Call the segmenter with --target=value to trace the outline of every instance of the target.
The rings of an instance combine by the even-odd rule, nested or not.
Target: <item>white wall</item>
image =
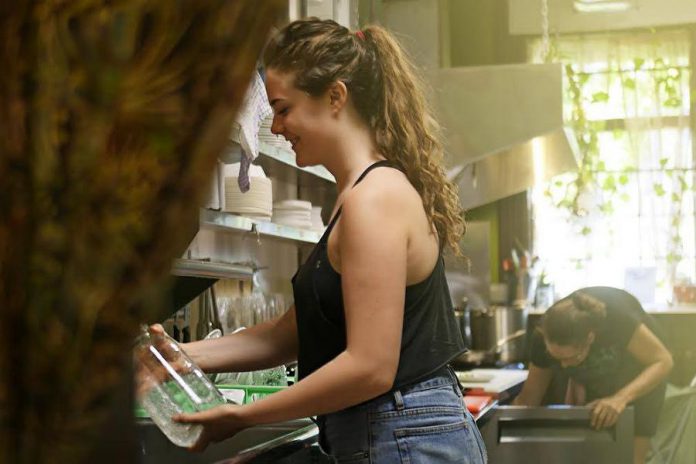
[[[440,67],[441,44],[440,33],[440,0],[397,0],[383,3],[381,23],[394,34],[416,64],[422,68],[435,69]]]
[[[551,31],[561,33],[586,32],[675,25],[691,23],[696,23],[696,0],[636,0],[637,8],[626,12],[614,13],[577,13],[572,6],[572,0],[548,0],[549,8],[549,21]],[[541,0],[509,0],[509,25],[511,34],[536,35],[541,34]]]
[[[358,0],[307,0],[306,6],[307,10],[306,12],[307,16],[315,16],[322,19],[332,19],[348,28],[353,29],[357,28],[358,18]],[[297,2],[301,0],[291,0],[291,2]]]

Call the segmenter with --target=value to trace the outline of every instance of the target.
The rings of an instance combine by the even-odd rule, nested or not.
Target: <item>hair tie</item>
[[[359,30],[355,31],[355,34],[359,39],[364,40],[365,40],[365,36],[362,30]]]

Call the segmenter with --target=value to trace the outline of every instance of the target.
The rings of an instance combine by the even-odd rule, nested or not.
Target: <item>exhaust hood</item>
[[[446,158],[450,178],[458,184],[462,206],[467,210],[523,191],[558,174],[577,169],[575,138],[563,125],[562,102],[562,69],[560,64],[516,64],[474,67],[443,68],[431,71],[429,80],[434,92],[434,106],[443,129]]]

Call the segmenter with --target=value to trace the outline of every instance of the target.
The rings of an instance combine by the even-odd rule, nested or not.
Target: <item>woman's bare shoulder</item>
[[[391,207],[399,206],[404,207],[408,206],[409,204],[418,205],[422,204],[419,194],[409,181],[406,175],[402,172],[393,168],[380,168],[372,171],[357,185],[346,199],[346,203],[351,202],[361,204],[365,202],[374,202],[376,206]]]

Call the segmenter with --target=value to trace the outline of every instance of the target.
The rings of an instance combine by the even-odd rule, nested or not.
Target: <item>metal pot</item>
[[[469,318],[470,322],[471,344],[471,349],[475,351],[491,351],[495,346],[497,342],[496,317],[494,307],[471,310]]]
[[[461,333],[464,342],[467,347],[471,347],[471,340],[470,317],[470,312],[468,304],[468,300],[466,297],[462,299],[461,307],[454,307],[454,316]]]
[[[500,306],[496,307],[496,320],[497,348],[500,352],[499,359],[504,362],[509,363],[522,361],[524,358],[524,335],[526,335],[527,307],[520,305],[512,306]]]
[[[509,363],[521,361],[524,357],[524,336],[526,332],[526,320],[527,312],[525,306],[492,306],[482,309],[472,310],[469,315],[470,321],[471,347],[473,351],[489,353],[498,361]]]

